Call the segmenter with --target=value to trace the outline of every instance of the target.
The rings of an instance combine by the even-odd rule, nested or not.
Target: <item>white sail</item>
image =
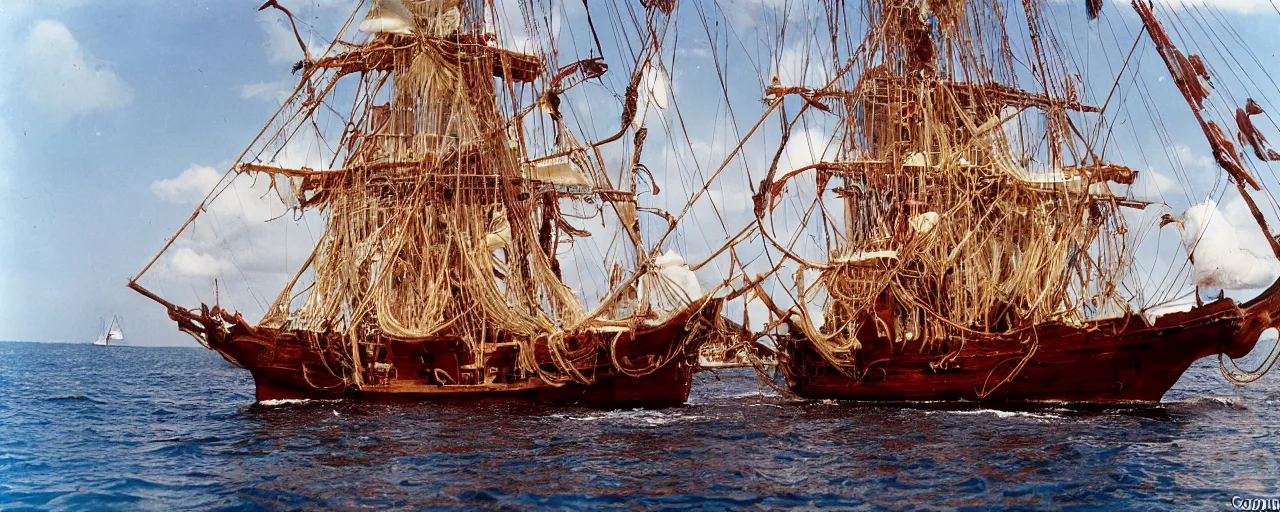
[[[535,180],[566,187],[591,187],[592,183],[583,173],[581,167],[566,156],[560,156],[527,163],[524,169],[525,178]]]
[[[103,333],[98,335],[92,344],[100,346],[119,346],[124,345],[125,338],[122,330],[120,324],[118,317],[113,317],[109,325],[105,325]]]
[[[359,25],[359,30],[370,33],[391,33],[407,35],[413,35],[415,28],[412,13],[398,0],[374,0],[366,17]]]
[[[637,130],[644,126],[644,122],[651,105],[661,111],[668,107],[669,97],[669,78],[663,69],[650,63],[645,65],[642,76],[641,91],[637,98],[636,114],[632,121],[632,127]]]

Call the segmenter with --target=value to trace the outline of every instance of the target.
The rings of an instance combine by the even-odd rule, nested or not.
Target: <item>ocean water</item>
[[[887,408],[790,399],[759,390],[750,370],[699,374],[689,406],[671,409],[606,411],[499,402],[472,404],[370,404],[339,401],[254,405],[250,377],[211,352],[193,348],[111,348],[61,344],[0,343],[0,509],[130,510],[447,509],[716,509],[733,508],[942,509],[963,508],[1231,510],[1232,499],[1274,498],[1280,490],[1280,373],[1242,390],[1230,387],[1217,373],[1215,360],[1198,363],[1159,406],[1102,411]]]

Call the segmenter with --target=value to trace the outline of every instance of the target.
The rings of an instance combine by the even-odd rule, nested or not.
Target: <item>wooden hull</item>
[[[1136,314],[1074,327],[1057,323],[1043,324],[1018,336],[973,337],[940,366],[943,354],[920,352],[920,343],[892,343],[884,338],[867,341],[855,357],[856,366],[844,374],[824,360],[805,336],[796,334],[779,338],[780,366],[791,390],[803,398],[883,402],[975,402],[987,404],[1049,403],[1117,404],[1158,402],[1194,361],[1221,353],[1237,359],[1251,352],[1262,331],[1279,323],[1276,284],[1256,300],[1240,305],[1227,298],[1186,312],[1160,316],[1152,326]]]
[[[592,361],[586,365],[578,364],[584,375],[592,377],[591,384],[569,383],[556,386],[535,375],[525,375],[517,369],[518,348],[515,343],[494,343],[484,352],[482,365],[460,339],[447,337],[409,340],[378,338],[368,345],[379,348],[368,351],[360,382],[353,382],[350,371],[341,370],[347,360],[335,349],[348,346],[340,333],[319,333],[308,331],[287,331],[251,326],[237,319],[227,328],[208,328],[219,323],[206,320],[222,313],[216,310],[187,319],[186,330],[193,330],[231,363],[248,369],[255,380],[257,401],[292,399],[344,399],[394,401],[467,401],[491,399],[510,399],[601,407],[661,407],[681,405],[689,398],[698,345],[719,316],[720,300],[711,298],[676,313],[664,322],[630,331],[609,330],[581,333],[566,341],[571,350],[576,350],[575,361]],[[552,371],[551,354],[540,346],[536,358],[541,367]],[[628,372],[619,371],[613,364],[615,358]]]
[[[381,385],[335,389],[321,389],[298,385],[298,373],[266,369],[250,370],[254,378],[256,389],[255,397],[257,401],[296,399],[346,399],[387,402],[420,401],[462,402],[488,400],[514,400],[610,408],[642,407],[655,408],[678,406],[687,401],[691,389],[693,366],[685,362],[672,362],[652,374],[637,378],[617,374],[599,378],[591,385],[571,383],[555,387],[535,377],[515,383],[479,385],[440,385],[417,382],[397,382]]]

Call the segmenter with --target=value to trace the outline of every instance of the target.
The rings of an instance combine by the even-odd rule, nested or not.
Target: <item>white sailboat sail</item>
[[[119,324],[119,320],[118,316],[113,316],[111,323],[103,329],[103,334],[98,335],[92,344],[100,346],[120,346],[125,344],[125,337]]]

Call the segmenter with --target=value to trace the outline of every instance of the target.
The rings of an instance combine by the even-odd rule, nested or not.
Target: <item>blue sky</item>
[[[275,107],[274,98],[245,97],[244,86],[287,78],[289,64],[273,60],[269,37],[254,7],[244,2],[132,2],[133,6],[92,2],[0,3],[0,63],[15,72],[0,79],[0,251],[0,338],[24,340],[84,340],[98,328],[99,316],[122,314],[126,328],[169,343],[183,340],[164,328],[164,312],[123,286],[190,211],[190,206],[168,203],[151,192],[151,183],[175,176],[193,165],[223,165],[235,157]]]
[[[190,190],[181,189],[208,170],[220,175],[278,106],[278,92],[293,85],[289,69],[299,53],[276,13],[256,13],[257,1],[122,1],[116,2],[0,0],[0,69],[14,71],[0,75],[0,340],[72,341],[93,339],[102,316],[121,315],[127,332],[144,344],[193,344],[173,327],[161,308],[124,286],[191,211]],[[682,150],[710,169],[737,139],[726,118],[704,27],[696,22],[697,2],[685,1],[679,17],[671,83],[691,140],[692,149],[670,142],[684,137],[669,114],[657,121],[669,134],[656,139],[670,150],[658,157],[669,168],[680,162]],[[1216,176],[1205,145],[1149,44],[1143,44],[1143,67],[1136,71],[1147,85],[1156,108],[1167,112],[1168,142],[1140,129],[1117,144],[1133,167],[1157,166],[1170,153],[1188,170],[1156,172],[1169,181],[1149,182],[1156,194],[1164,194],[1176,212],[1200,200],[1213,183],[1177,179]],[[762,113],[762,83],[756,70],[787,69],[795,63],[770,63],[769,51],[782,10],[806,11],[805,3],[780,0],[725,0],[717,21],[734,30],[715,37],[717,45],[730,48],[729,89],[739,135]],[[1274,28],[1280,17],[1269,3],[1249,0],[1199,0],[1186,10],[1215,7],[1262,62],[1260,68],[1280,69],[1280,38]],[[1071,31],[1061,35],[1082,45],[1116,51],[1106,24],[1083,22],[1083,1],[1050,6]],[[349,15],[354,1],[283,0],[306,26],[328,35]],[[720,207],[739,220],[749,211],[744,183],[760,179],[734,166],[734,173],[712,189]],[[704,208],[699,219],[672,243],[694,256],[724,232]],[[561,63],[590,51],[571,1],[560,33],[575,40],[562,48]],[[775,126],[749,145],[746,167],[759,174],[778,137]],[[1127,4],[1109,3],[1103,20],[1135,35],[1138,21]],[[668,203],[677,207],[689,193],[689,181],[662,172]],[[1263,80],[1253,97],[1280,99],[1275,84]],[[792,31],[784,45],[804,49],[805,34]],[[603,37],[607,54],[626,53],[609,37]],[[1146,165],[1135,163],[1139,143],[1147,146]],[[811,139],[823,140],[823,126],[816,120]],[[1279,143],[1280,134],[1268,125],[1263,130]],[[280,267],[306,256],[294,251]],[[662,146],[646,149],[647,156],[663,153]],[[616,116],[596,130],[606,132]],[[615,84],[626,75],[610,72]],[[718,278],[699,275],[705,284]],[[1276,182],[1265,166],[1268,184]]]

